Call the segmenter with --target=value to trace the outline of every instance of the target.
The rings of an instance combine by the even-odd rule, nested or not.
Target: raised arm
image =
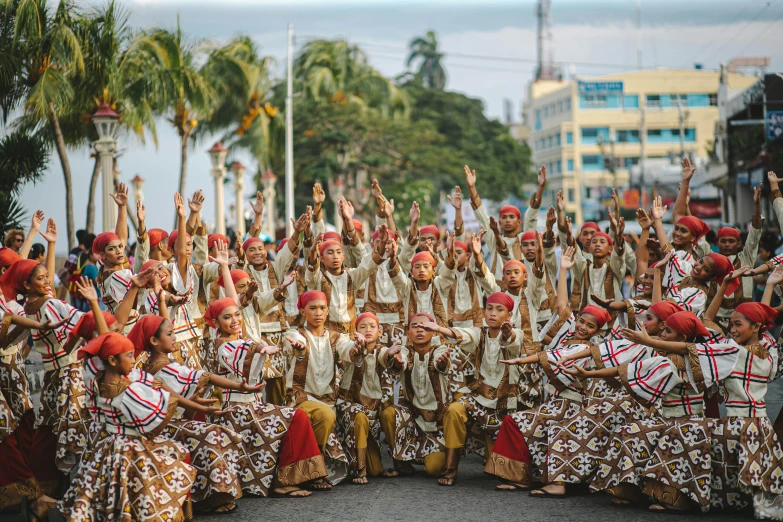
[[[115,233],[122,240],[123,245],[127,245],[128,235],[127,211],[128,195],[128,188],[124,183],[119,182],[117,194],[110,194],[117,205],[117,219],[115,229]]]
[[[637,267],[637,272],[634,276],[639,277],[645,273],[649,264],[649,250],[647,246],[647,241],[649,238],[649,228],[653,225],[653,221],[644,209],[639,208],[636,212],[637,221],[641,228],[641,233],[636,251]]]
[[[146,210],[141,200],[136,202],[136,214],[138,226],[137,231],[137,238],[134,254],[133,272],[137,273],[141,271],[141,267],[149,260],[150,254],[150,244],[145,221],[146,215]]]
[[[264,208],[264,201],[263,194],[259,191],[257,191],[256,198],[250,205],[254,213],[254,217],[249,230],[249,237],[258,237],[260,233]]]
[[[99,335],[109,332],[108,326],[102,313],[100,306],[100,301],[92,281],[85,277],[81,277],[79,280],[75,281],[75,284],[77,291],[81,297],[89,302],[91,310],[93,314],[96,327],[96,332]]]
[[[210,261],[218,263],[220,267],[226,297],[233,299],[239,307],[240,303],[230,272],[229,259],[228,245],[219,239],[216,244],[217,252],[217,257],[209,257]]]
[[[175,254],[177,257],[177,268],[183,280],[187,282],[189,260],[187,257],[187,243],[186,220],[186,209],[184,201],[182,197],[179,193],[175,193],[174,202],[178,217],[178,236],[175,243]]]
[[[657,196],[653,202],[652,213],[652,217],[654,221],[654,226],[657,238],[663,251],[667,251],[672,248],[672,247],[663,225],[662,219],[668,207],[663,205],[661,196]]]
[[[783,280],[783,265],[777,266],[766,280],[765,289],[761,302],[767,305],[771,305],[772,296],[774,295],[775,286],[779,285]]]
[[[464,234],[464,224],[462,210],[463,199],[461,189],[459,186],[454,186],[454,196],[447,194],[447,199],[455,210],[454,232],[456,238],[461,240]]]
[[[673,222],[676,223],[682,217],[690,214],[688,204],[688,196],[690,189],[690,182],[696,170],[696,168],[692,166],[687,156],[682,159],[682,182],[673,210]]]
[[[651,304],[655,304],[663,300],[662,293],[662,279],[666,269],[666,267],[673,257],[673,252],[671,249],[662,260],[655,266],[653,287],[651,300]]]
[[[744,266],[732,272],[725,277],[715,296],[709,305],[703,316],[705,320],[714,322],[723,301],[726,292],[730,283],[743,275],[747,271],[751,268],[748,266]]]
[[[39,231],[44,218],[44,214],[43,210],[37,210],[32,217],[30,229],[29,229],[21,248],[20,247],[19,254],[20,258],[27,259],[33,243]]]
[[[50,278],[54,278],[56,262],[56,244],[58,233],[55,221],[50,217],[47,222],[46,233],[38,231],[47,242],[46,256],[45,265]]]
[[[199,190],[194,193],[192,198],[187,200],[190,211],[187,222],[187,232],[191,234],[195,234],[195,230],[201,225],[201,220],[200,213],[205,199],[203,191]]]
[[[569,245],[563,252],[561,256],[559,273],[557,283],[557,304],[559,314],[564,315],[570,311],[569,297],[567,285],[568,270],[574,267],[575,261],[574,262],[575,247]]]

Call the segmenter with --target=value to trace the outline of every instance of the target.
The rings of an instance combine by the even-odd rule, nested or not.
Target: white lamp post
[[[234,175],[234,183],[236,202],[235,208],[236,216],[236,233],[240,238],[244,238],[246,229],[245,224],[243,203],[244,181],[244,175],[246,168],[241,162],[237,161],[232,164],[231,169]]]
[[[209,151],[212,165],[211,173],[214,179],[215,185],[215,232],[221,234],[225,235],[224,196],[223,185],[226,174],[225,161],[228,150],[223,146],[221,142],[216,142]]]
[[[144,196],[142,189],[145,181],[138,173],[132,178],[131,183],[133,190],[133,197],[135,201],[139,202],[143,202]]]
[[[116,205],[110,195],[114,190],[114,172],[113,155],[117,149],[117,143],[115,137],[119,115],[111,109],[109,105],[104,103],[100,105],[98,109],[93,115],[91,119],[96,128],[99,138],[94,144],[96,150],[100,156],[102,185],[102,231],[113,230],[116,224]]]
[[[276,223],[277,219],[276,196],[276,186],[277,176],[271,170],[267,170],[262,176],[263,194],[267,219],[264,222],[263,231],[274,240],[276,237]]]

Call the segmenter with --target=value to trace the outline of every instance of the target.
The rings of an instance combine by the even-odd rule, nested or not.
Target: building
[[[592,78],[531,81],[522,112],[530,130],[529,142],[535,165],[548,165],[549,182],[544,196],[543,205],[553,205],[558,190],[563,190],[566,211],[578,225],[587,220],[600,220],[612,187],[631,189],[631,167],[639,165],[640,177],[633,182],[633,190],[623,190],[628,207],[639,206],[640,193],[647,195],[653,182],[646,175],[645,160],[668,159],[674,163],[684,153],[697,162],[705,162],[711,154],[715,125],[718,118],[717,96],[720,72],[700,70],[644,70]],[[727,80],[734,89],[744,89],[755,82],[755,78],[729,73]]]

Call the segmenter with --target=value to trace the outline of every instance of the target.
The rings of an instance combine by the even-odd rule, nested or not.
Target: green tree
[[[15,131],[4,137],[0,142],[0,237],[8,230],[16,228],[22,228],[27,213],[18,200],[18,196],[23,186],[28,183],[34,183],[42,179],[48,166],[49,154],[49,149],[43,136],[39,134],[29,134],[22,131]]]
[[[426,87],[443,90],[446,84],[446,73],[441,62],[443,58],[444,54],[439,51],[437,37],[434,31],[428,30],[424,37],[418,37],[413,39],[409,45],[410,52],[407,61],[407,67],[410,68],[413,63],[420,60],[418,68],[418,74]]]

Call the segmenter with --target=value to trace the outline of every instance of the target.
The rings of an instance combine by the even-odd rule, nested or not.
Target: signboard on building
[[[767,130],[768,140],[773,141],[783,137],[783,111],[768,111],[766,124]]]
[[[619,94],[623,93],[624,85],[622,81],[591,82],[583,82],[581,80],[578,84],[579,94]]]

